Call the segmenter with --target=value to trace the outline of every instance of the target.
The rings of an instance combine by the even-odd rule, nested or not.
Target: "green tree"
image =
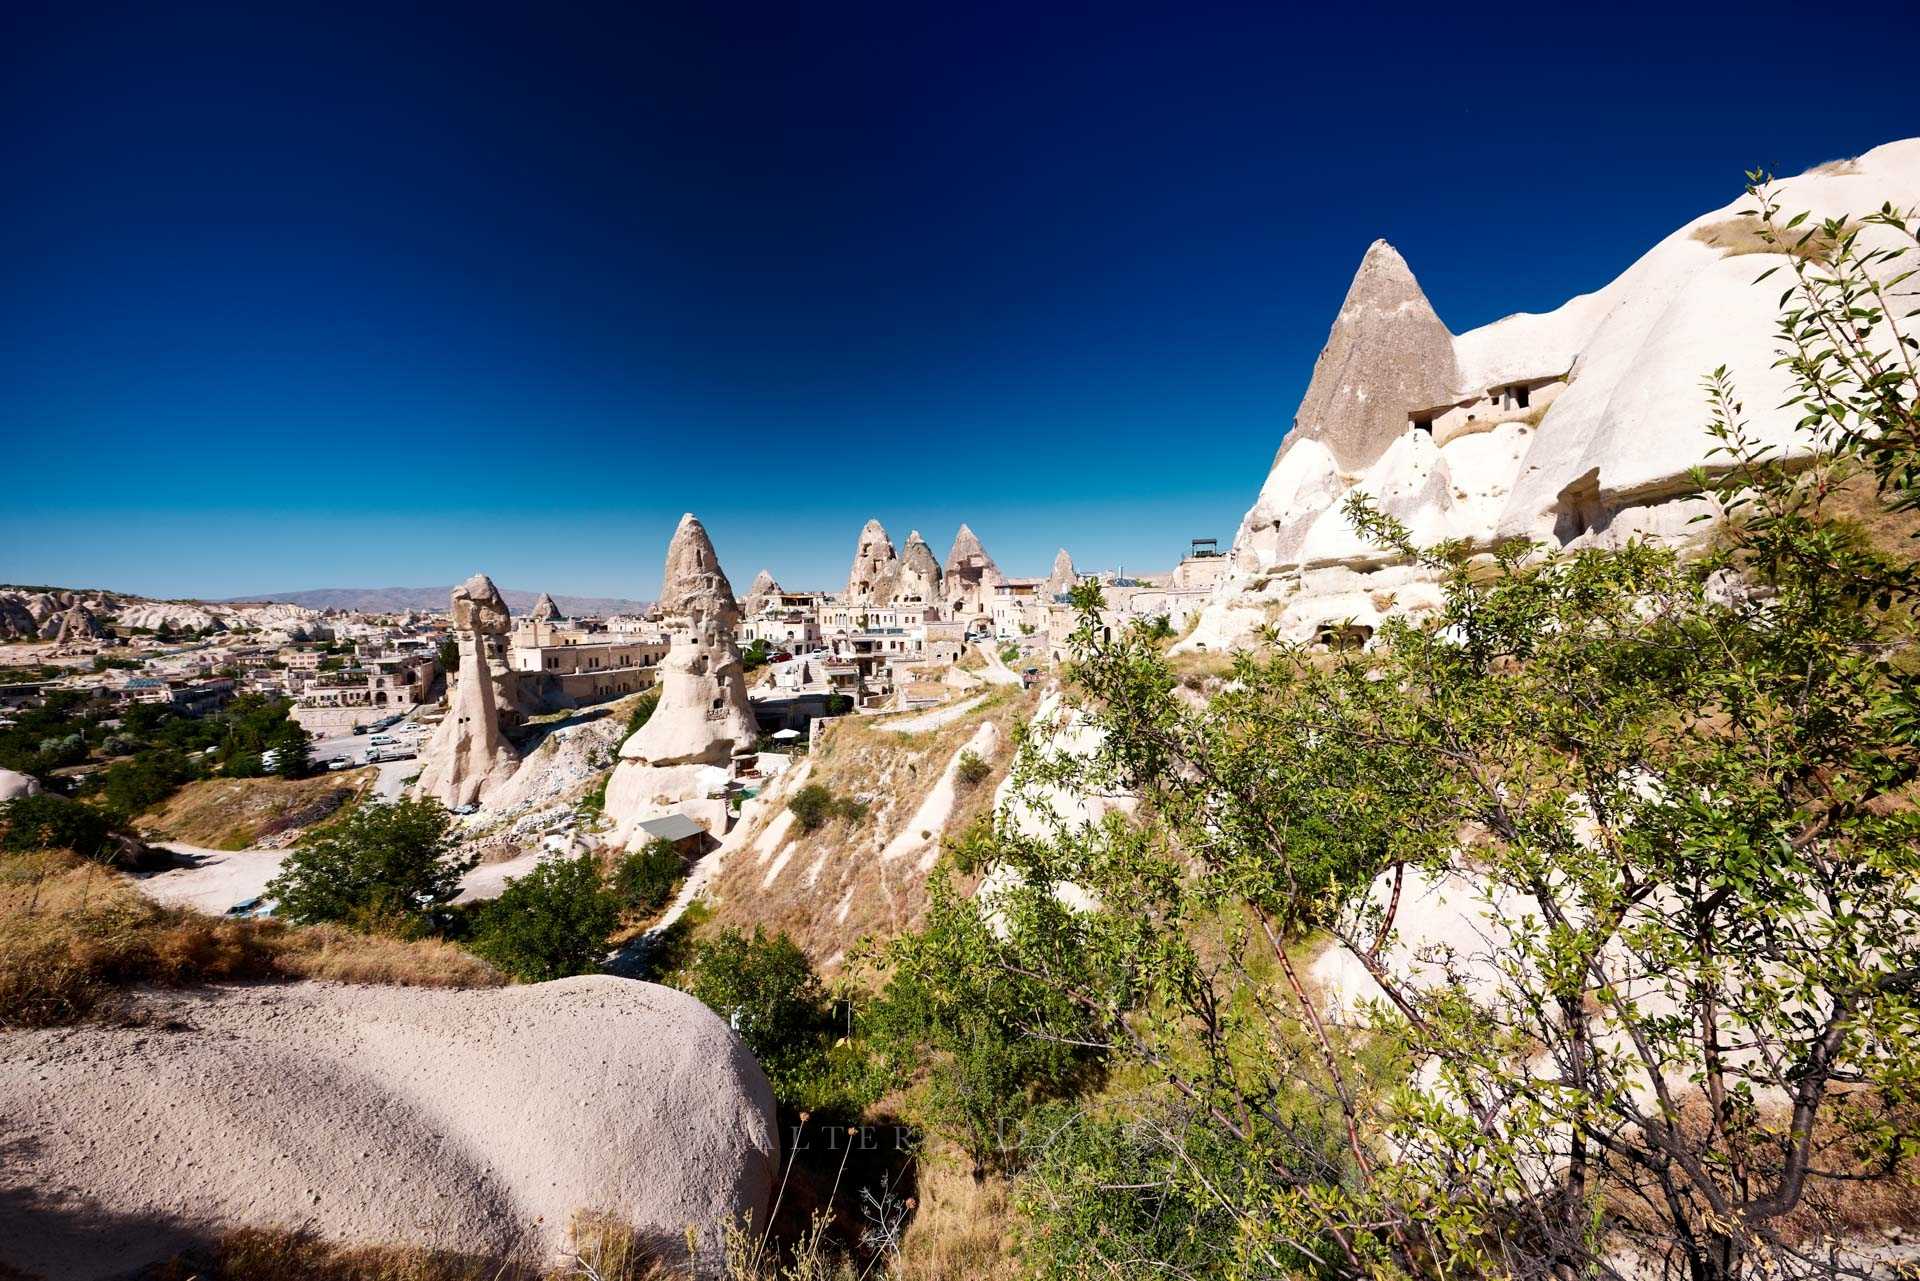
[[[780,1100],[803,1105],[814,1100],[811,1092],[823,1074],[833,1031],[832,1010],[827,994],[803,951],[785,934],[768,934],[756,927],[751,935],[729,927],[698,943],[681,986],[731,1023],[758,1059]]]
[[[665,906],[685,872],[685,862],[672,844],[664,840],[654,840],[641,849],[623,857],[615,865],[610,879],[612,891],[620,907],[630,912],[650,914]]]
[[[265,889],[276,902],[276,914],[299,923],[340,922],[361,928],[416,933],[431,929],[441,911],[459,894],[461,877],[477,863],[477,856],[454,857],[448,815],[436,801],[409,799],[387,804],[365,804],[342,822],[306,839],[290,853],[280,872]]]
[[[97,776],[97,785],[100,801],[110,812],[123,819],[128,819],[166,800],[194,776],[193,766],[182,754],[170,749],[143,751],[129,760],[115,762]]]
[[[116,861],[122,846],[116,838],[117,825],[110,817],[93,808],[56,795],[43,793],[0,802],[0,849],[14,854],[47,849],[67,849],[85,858],[106,862]]]
[[[924,928],[895,941],[885,955],[894,973],[863,1021],[874,1049],[897,1081],[925,1073],[921,1102],[928,1125],[962,1147],[977,1172],[1016,1170],[1025,1160],[1024,1125],[1043,1102],[1068,1096],[1096,1077],[1103,1056],[1088,1048],[1086,1016],[1046,984],[990,962],[1001,954],[993,920],[959,892],[944,872],[934,879]],[[1035,927],[1028,941],[1066,964],[1074,964],[1074,924],[1064,911],[1019,920],[1020,928]]]
[[[997,892],[936,906],[955,915],[895,951],[901,972],[921,982],[1036,984],[1086,1017],[1076,1038],[1124,1067],[1133,1092],[1087,1112],[1085,1166],[1049,1153],[1028,1189],[1058,1275],[1389,1276],[1617,1277],[1625,1251],[1698,1281],[1831,1273],[1824,1247],[1855,1178],[1892,1173],[1920,1143],[1920,812],[1920,684],[1912,674],[1914,563],[1885,555],[1828,509],[1833,495],[1865,480],[1895,507],[1916,502],[1916,343],[1900,331],[1898,255],[1914,236],[1891,209],[1851,224],[1784,220],[1758,185],[1757,224],[1784,249],[1822,238],[1817,270],[1794,253],[1780,336],[1813,461],[1788,469],[1750,436],[1723,371],[1708,380],[1721,475],[1698,475],[1728,515],[1714,552],[1694,562],[1647,544],[1564,553],[1531,546],[1422,548],[1362,498],[1347,507],[1356,528],[1439,581],[1444,603],[1429,622],[1388,621],[1367,651],[1313,652],[1269,639],[1200,707],[1183,700],[1156,643],[1139,631],[1104,635],[1097,588],[1078,588],[1072,694],[1099,746],[1089,757],[1051,751],[1036,737],[1015,765],[1015,785],[1044,813],[1045,788],[1138,798],[1137,812],[1033,833],[998,827],[982,852]],[[1443,890],[1483,944],[1418,950],[1402,936]],[[1323,964],[1354,975],[1376,998],[1334,1021],[1304,964],[1323,945]],[[1216,1232],[1199,1259],[1191,1235],[1135,1230],[1143,1200],[1170,1210],[1154,1222]],[[1090,1218],[1076,1187],[1128,1208]]]
[[[306,774],[310,767],[311,738],[309,732],[297,722],[289,718],[269,732],[265,741],[266,748],[277,753],[274,772],[283,778],[297,778]]]
[[[604,884],[597,858],[589,853],[574,857],[541,861],[527,874],[509,882],[504,892],[478,912],[471,950],[521,981],[540,982],[598,971],[609,937],[619,920],[619,902]]]

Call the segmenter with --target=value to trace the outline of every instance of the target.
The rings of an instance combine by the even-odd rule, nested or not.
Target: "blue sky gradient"
[[[8,264],[0,305],[0,580],[102,586],[163,596],[451,582],[482,569],[507,586],[646,597],[678,514],[698,511],[738,583],[765,564],[789,585],[837,584],[870,515],[901,539],[918,527],[941,555],[963,519],[1010,572],[1042,573],[1060,543],[1085,567],[1167,568],[1190,536],[1230,537],[1282,437],[1352,271],[1375,236],[1396,243],[1455,332],[1600,286],[1680,222],[1735,197],[1747,166],[1791,171],[1920,131],[1920,101],[1898,75],[1807,95],[1806,8],[1567,8],[909,5],[580,6],[20,8],[0,59],[0,242]]]

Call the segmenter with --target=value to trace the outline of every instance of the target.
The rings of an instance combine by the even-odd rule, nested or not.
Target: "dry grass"
[[[890,1275],[898,1281],[1000,1281],[1021,1275],[1009,1246],[1013,1215],[1005,1180],[990,1176],[976,1181],[969,1172],[970,1163],[954,1148],[936,1145],[923,1153],[919,1165],[916,1212],[903,1237],[901,1250]]]
[[[1201,689],[1230,675],[1235,661],[1235,653],[1230,650],[1204,650],[1165,655],[1165,660],[1170,670],[1189,688]]]
[[[913,817],[949,761],[985,720],[999,725],[1001,748],[988,759],[989,773],[974,784],[960,787],[944,833],[954,835],[989,809],[995,789],[1011,762],[1015,730],[1031,716],[1038,694],[997,686],[980,706],[953,723],[920,733],[902,734],[882,730],[854,716],[828,723],[813,751],[811,782],[870,803],[869,816],[858,822],[833,821],[810,833],[794,832],[775,857],[788,856],[771,885],[765,882],[771,864],[745,849],[731,858],[707,889],[718,924],[784,931],[823,969],[833,970],[851,945],[864,936],[887,938],[917,924],[926,903],[926,877],[912,857],[884,863],[877,854]]]
[[[1723,257],[1759,254],[1782,254],[1822,264],[1829,262],[1834,248],[1833,242],[1816,230],[1803,244],[1798,242],[1803,231],[1798,230],[1770,245],[1762,235],[1758,218],[1735,217],[1695,228],[1690,234],[1692,239],[1722,250]],[[1850,231],[1858,228],[1849,222],[1844,229]]]
[[[304,1231],[239,1229],[177,1257],[153,1273],[155,1281],[574,1281],[660,1281],[691,1276],[687,1270],[664,1263],[631,1227],[606,1214],[577,1214],[571,1226],[572,1248],[569,1260],[551,1268],[524,1260],[397,1246],[335,1244]]]
[[[1808,175],[1827,176],[1842,176],[1860,173],[1857,158],[1840,158],[1815,165],[1804,172]]]
[[[270,835],[299,830],[340,816],[371,789],[378,771],[364,768],[292,780],[276,778],[210,779],[189,783],[165,802],[140,817],[139,827],[164,838],[213,849],[236,850],[251,848]]]
[[[354,933],[337,927],[299,927],[271,919],[232,919],[161,907],[142,898],[124,876],[63,852],[11,856],[0,861],[0,1027],[57,1025],[85,1018],[104,1008],[119,990],[136,985],[180,986],[211,982],[269,979],[325,979],[339,982],[442,987],[491,986],[504,981],[491,967],[449,942],[402,940]]]

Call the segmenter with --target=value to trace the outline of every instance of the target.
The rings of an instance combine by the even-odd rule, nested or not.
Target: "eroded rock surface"
[[[1382,241],[1367,249],[1271,471],[1234,538],[1231,568],[1180,650],[1232,647],[1267,625],[1289,640],[1364,633],[1385,618],[1430,612],[1440,601],[1433,579],[1357,533],[1342,507],[1351,494],[1364,493],[1425,545],[1451,538],[1481,549],[1515,536],[1555,546],[1615,545],[1634,536],[1686,543],[1711,528],[1691,518],[1711,512],[1689,473],[1715,460],[1703,375],[1724,364],[1736,382],[1754,436],[1780,449],[1803,449],[1783,372],[1774,367],[1777,288],[1754,287],[1755,277],[1786,259],[1755,251],[1744,197],[1681,226],[1605,287],[1544,314],[1517,314],[1455,337],[1448,333],[1401,256]],[[1825,218],[1920,204],[1920,138],[1879,147],[1844,167],[1824,167],[1777,184],[1781,209]]]
[[[460,658],[448,695],[449,709],[422,756],[422,769],[414,790],[453,808],[483,802],[489,793],[512,777],[520,758],[504,734],[499,679],[505,668],[504,643],[512,621],[504,600],[488,576],[478,573],[451,593],[451,606]]]
[[[143,996],[139,1023],[0,1033],[0,1123],[8,1157],[0,1166],[0,1262],[29,1274],[75,1281],[119,1277],[234,1227],[305,1229],[332,1241],[394,1243],[472,1252],[554,1254],[577,1210],[605,1210],[681,1251],[690,1224],[712,1249],[727,1219],[766,1211],[780,1147],[772,1093],[754,1058],[722,1020],[694,999],[671,989],[603,975],[472,992],[303,983]]]

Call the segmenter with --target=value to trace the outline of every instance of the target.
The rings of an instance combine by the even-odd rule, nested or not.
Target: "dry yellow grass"
[[[490,966],[449,942],[409,941],[359,934],[335,927],[298,927],[279,921],[220,918],[156,905],[139,896],[124,876],[60,851],[0,859],[0,1026],[45,1026],[75,1021],[96,1012],[118,989],[141,984],[173,986],[222,981],[311,978],[343,982],[445,987],[491,986],[505,981]]]
[[[1007,1281],[1021,1274],[1009,1246],[1013,1217],[1005,1181],[993,1175],[976,1181],[969,1172],[970,1163],[954,1148],[937,1144],[924,1153],[918,1167],[917,1206],[890,1275],[898,1281]]]
[[[210,779],[189,783],[165,802],[139,817],[138,826],[160,837],[213,849],[234,850],[251,848],[265,837],[317,824],[337,816],[363,796],[373,784],[377,771],[369,767],[293,780],[276,778]]]
[[[1721,250],[1726,257],[1759,254],[1782,254],[1820,263],[1828,263],[1833,253],[1834,243],[1816,230],[1802,245],[1799,240],[1809,228],[1805,226],[1783,236],[1778,244],[1769,244],[1762,235],[1758,218],[1735,217],[1695,228],[1690,234],[1691,238]],[[1855,229],[1851,223],[1846,229]]]
[[[708,896],[717,924],[785,931],[823,970],[834,970],[850,945],[865,936],[887,938],[917,924],[926,903],[926,875],[912,858],[883,862],[877,853],[914,815],[955,752],[989,719],[998,724],[1002,748],[990,759],[988,776],[960,789],[944,831],[951,837],[989,809],[995,788],[1011,761],[1015,729],[1029,719],[1039,695],[1000,686],[977,708],[953,723],[923,733],[897,734],[852,716],[829,723],[813,751],[811,779],[839,796],[857,797],[870,803],[869,816],[857,822],[834,820],[807,834],[794,833],[782,853],[791,851],[779,873],[767,884],[769,865],[746,851],[733,857],[709,885]]]
[[[667,1281],[692,1275],[658,1259],[631,1227],[606,1214],[592,1213],[577,1215],[571,1226],[573,1258],[555,1267],[528,1261],[390,1245],[345,1245],[328,1242],[305,1231],[240,1229],[184,1253],[155,1272],[155,1281],[577,1281]]]

